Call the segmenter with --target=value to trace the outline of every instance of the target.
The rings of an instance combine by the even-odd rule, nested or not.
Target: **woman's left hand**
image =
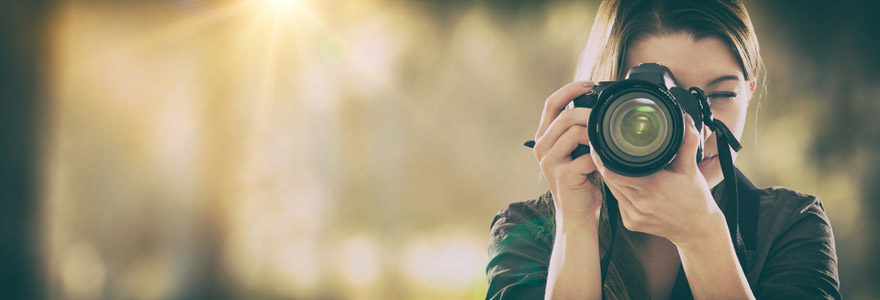
[[[683,143],[673,162],[665,169],[645,177],[627,177],[607,170],[594,150],[591,154],[598,170],[603,177],[610,190],[618,201],[622,223],[627,229],[663,237],[678,245],[698,242],[714,234],[726,226],[724,216],[711,194],[710,187],[701,173],[696,162],[696,153],[699,143],[700,135],[693,124],[692,118],[688,115],[684,114],[687,121]]]

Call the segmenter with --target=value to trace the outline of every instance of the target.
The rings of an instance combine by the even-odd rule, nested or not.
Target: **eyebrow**
[[[726,75],[717,78],[711,81],[707,84],[707,86],[711,86],[719,83],[724,81],[731,80],[739,80],[739,78],[738,76],[730,75]]]
[[[727,80],[739,80],[740,77],[735,75],[725,75],[710,81],[707,85],[707,86],[711,86]],[[675,77],[670,70],[669,74],[675,85],[679,86],[683,86]]]

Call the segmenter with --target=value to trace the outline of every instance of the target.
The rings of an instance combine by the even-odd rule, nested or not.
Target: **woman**
[[[534,152],[550,190],[538,199],[512,204],[498,213],[492,221],[487,272],[489,283],[488,299],[589,298],[641,299],[720,298],[840,298],[836,252],[831,227],[820,199],[780,187],[757,189],[737,170],[735,181],[741,203],[755,205],[741,220],[747,250],[738,258],[722,208],[727,203],[720,187],[724,185],[715,133],[705,130],[699,133],[690,121],[676,159],[665,169],[644,177],[625,177],[605,169],[596,152],[573,159],[569,154],[580,144],[589,145],[586,129],[590,108],[563,109],[572,99],[590,91],[595,82],[624,79],[626,70],[641,63],[657,63],[668,67],[681,87],[698,87],[707,93],[713,116],[728,126],[737,140],[742,136],[748,103],[754,93],[762,66],[755,33],[743,4],[738,1],[605,1],[601,4],[574,81],[564,86],[547,98],[535,139]],[[610,226],[603,193],[605,185],[619,204],[619,229],[606,276],[602,279],[600,258],[608,253]],[[704,145],[702,161],[694,161],[701,139]]]

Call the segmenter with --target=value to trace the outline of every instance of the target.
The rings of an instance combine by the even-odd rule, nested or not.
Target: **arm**
[[[548,207],[534,207],[542,202],[533,202],[528,204],[516,203],[498,213],[492,222],[490,233],[489,254],[489,262],[486,270],[489,286],[486,299],[540,299],[545,297],[545,286],[548,296],[553,293],[553,298],[581,294],[586,290],[594,292],[592,298],[597,299],[602,296],[599,288],[598,213],[591,226],[584,223],[564,222],[560,216],[555,217]],[[556,233],[549,231],[555,221]]]
[[[487,270],[489,285],[488,298],[495,299],[522,298],[535,299],[544,294],[548,278],[548,269],[552,273],[551,286],[546,297],[556,298],[555,295],[577,295],[590,294],[594,298],[601,298],[601,287],[599,283],[598,234],[598,218],[602,200],[601,192],[590,179],[596,168],[590,156],[571,157],[572,152],[580,145],[590,145],[586,127],[591,109],[580,107],[565,109],[566,105],[576,97],[592,90],[593,82],[571,82],[547,97],[536,135],[533,153],[553,194],[552,203],[556,216],[558,233],[552,251],[548,240],[546,249],[538,247],[531,233],[540,232],[540,228],[531,229],[525,225],[522,235],[509,222],[499,222],[498,217],[493,222],[489,254],[490,261]],[[547,217],[554,220],[553,213],[548,213]],[[550,268],[551,251],[554,265]],[[593,282],[592,287],[583,283]]]
[[[556,226],[553,247],[548,268],[547,288],[544,298],[569,298],[586,296],[595,299],[601,298],[601,285],[599,276],[598,222],[602,200],[602,192],[595,181],[596,167],[589,155],[575,157],[571,155],[578,145],[590,145],[586,124],[592,111],[588,108],[578,107],[562,110],[572,99],[593,89],[591,82],[572,82],[558,90],[546,100],[545,107],[536,137],[534,152],[535,156],[552,192]]]
[[[751,289],[737,258],[723,215],[712,218],[718,222],[706,228],[705,235],[694,239],[689,243],[680,243],[676,244],[694,299],[754,299]]]
[[[601,299],[602,295],[598,234],[598,214],[594,218],[568,221],[557,215],[555,240],[549,266],[545,299]]]

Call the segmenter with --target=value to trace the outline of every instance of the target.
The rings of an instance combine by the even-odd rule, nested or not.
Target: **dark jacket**
[[[753,203],[757,206],[752,211],[758,215],[740,219],[753,220],[752,224],[740,224],[743,229],[753,233],[750,250],[746,251],[746,263],[743,268],[752,291],[758,299],[840,299],[837,257],[832,230],[820,198],[779,187],[756,189],[738,169],[737,176],[740,187],[740,203]],[[489,260],[486,271],[489,285],[486,299],[543,299],[550,257],[554,240],[553,224],[554,218],[551,195],[547,192],[537,199],[514,203],[499,211],[492,221],[490,229]],[[692,297],[683,269],[679,274],[672,292],[671,299],[688,299]],[[713,189],[713,195],[721,208],[725,201],[721,196],[723,182]]]

